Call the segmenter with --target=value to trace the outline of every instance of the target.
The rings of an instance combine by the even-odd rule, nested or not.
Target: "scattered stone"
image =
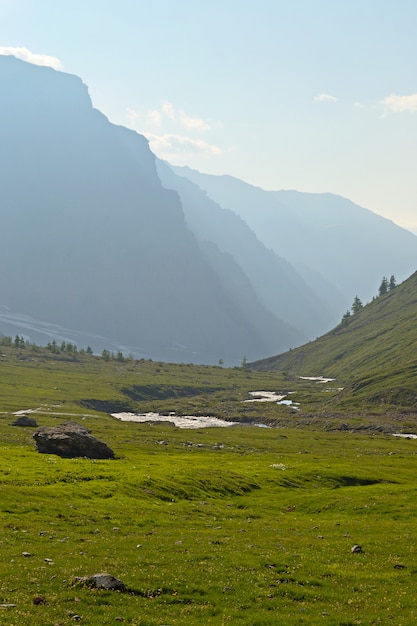
[[[406,569],[406,566],[402,564],[395,564],[394,567],[394,569],[401,570]]]
[[[15,608],[16,606],[16,604],[8,603],[4,603],[6,604],[0,604],[0,608],[6,610],[10,608]]]
[[[33,597],[32,601],[34,605],[42,605],[46,604],[46,600],[45,596],[39,595]]]
[[[361,546],[357,544],[356,544],[351,548],[351,552],[354,553],[362,553],[363,551]]]
[[[21,415],[11,423],[12,426],[27,427],[38,427],[38,425],[35,419],[26,415]]]
[[[127,591],[126,587],[123,581],[107,573],[98,573],[91,576],[77,577],[73,578],[73,584],[78,586],[82,586],[100,589],[120,591]]]
[[[31,553],[24,551],[23,553],[22,551],[22,556],[26,557],[30,557],[32,556]]]
[[[69,421],[53,427],[41,427],[33,435],[37,449],[40,453],[51,454],[55,454],[59,456],[68,458],[83,457],[98,459],[113,459],[115,456],[113,451],[103,442],[91,435],[91,431],[85,427],[73,422]]]
[[[55,564],[54,563],[54,561],[53,560],[49,558],[45,558],[44,561],[51,565]]]

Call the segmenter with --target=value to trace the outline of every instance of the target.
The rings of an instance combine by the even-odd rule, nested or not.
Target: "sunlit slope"
[[[417,272],[411,277],[385,295],[378,297],[350,318],[347,323],[342,323],[328,333],[314,341],[286,353],[253,363],[250,367],[256,370],[272,370],[300,376],[315,376],[324,375],[336,378],[346,389],[339,401],[343,402],[354,396],[373,403],[401,404],[407,407],[417,402]]]

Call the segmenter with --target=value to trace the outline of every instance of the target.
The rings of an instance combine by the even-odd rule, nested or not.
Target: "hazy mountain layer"
[[[223,252],[230,254],[248,278],[257,297],[267,309],[275,314],[281,319],[301,330],[306,338],[314,337],[324,332],[338,320],[338,313],[320,300],[295,270],[288,261],[280,257],[260,241],[242,218],[232,211],[223,208],[215,202],[202,190],[188,179],[174,173],[172,168],[157,159],[157,169],[162,182],[165,187],[176,190],[179,194],[187,223],[199,240],[212,242]],[[292,340],[291,347],[301,342]]]
[[[417,269],[417,238],[412,233],[342,197],[331,194],[312,194],[293,191],[266,191],[229,176],[216,176],[204,174],[188,168],[175,168],[176,172],[188,178],[205,190],[209,196],[223,207],[232,210],[243,218],[264,244],[292,263],[297,270],[317,294],[343,311],[357,293],[364,301],[371,299],[377,292],[382,277],[394,274],[399,282],[405,279]]]
[[[287,327],[271,316],[266,329],[258,324],[258,312],[244,308],[242,299],[236,299],[225,278],[218,275],[207,261],[195,237],[186,225],[178,195],[162,187],[155,168],[155,158],[143,137],[132,131],[113,125],[99,112],[92,107],[86,86],[77,77],[21,62],[13,57],[0,56],[0,80],[2,96],[0,100],[0,150],[1,220],[4,237],[0,249],[0,304],[14,312],[70,329],[75,333],[103,336],[144,356],[158,359],[203,362],[238,362],[245,356],[255,358],[270,353],[272,344],[277,349],[288,349]]]

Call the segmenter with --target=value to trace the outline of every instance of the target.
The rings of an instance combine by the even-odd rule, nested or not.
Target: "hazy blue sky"
[[[155,153],[175,164],[186,164],[205,172],[230,174],[267,189],[296,189],[302,191],[330,191],[342,195],[406,227],[417,227],[417,0],[146,0],[0,0],[0,53],[22,48],[16,55],[78,74],[89,87],[93,103],[114,122],[129,126],[148,136]]]

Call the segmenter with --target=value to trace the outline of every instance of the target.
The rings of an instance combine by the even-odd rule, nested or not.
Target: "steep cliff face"
[[[312,338],[327,331],[338,318],[337,309],[319,298],[290,263],[262,243],[255,233],[237,213],[223,208],[209,197],[204,190],[187,178],[181,175],[183,168],[171,168],[167,163],[157,160],[157,170],[162,182],[167,188],[176,190],[180,196],[186,221],[199,240],[213,242],[222,251],[231,255],[248,278],[258,299],[266,308],[288,324],[295,327],[304,334],[305,338]],[[291,339],[291,346],[303,341]]]
[[[0,100],[0,211],[3,239],[0,249],[0,304],[13,310],[77,330],[105,336],[148,358],[215,363],[220,357],[230,362],[240,361],[243,355],[254,358],[269,354],[273,345],[279,350],[288,348],[285,336],[268,338],[250,311],[244,311],[201,252],[197,241],[186,225],[178,195],[162,187],[155,168],[155,159],[145,138],[127,129],[113,125],[91,105],[88,91],[79,78],[47,68],[30,65],[11,57],[0,57],[0,80],[2,96]]]

